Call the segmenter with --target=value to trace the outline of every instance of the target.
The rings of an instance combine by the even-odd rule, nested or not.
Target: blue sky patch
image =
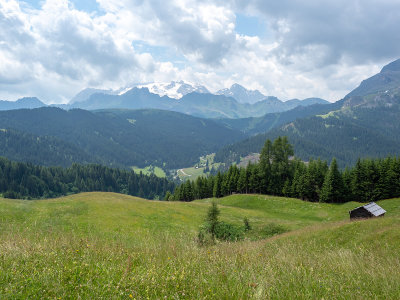
[[[259,18],[258,17],[250,16],[238,13],[236,15],[236,25],[235,25],[237,33],[249,36],[258,36],[261,38],[265,37],[267,34],[267,24]]]
[[[142,41],[136,41],[132,43],[133,46],[138,52],[143,53],[149,53],[157,60],[163,62],[167,62],[169,61],[174,63],[175,64],[183,64],[187,62],[186,58],[182,55],[181,55],[175,50],[169,47],[161,46],[156,46],[150,45]]]
[[[99,11],[99,6],[96,0],[83,0],[85,1],[79,0],[71,0],[68,2],[72,3],[77,10],[88,12],[88,13],[95,12]],[[25,0],[21,2],[24,2],[29,6],[36,9],[40,9],[42,5],[45,1],[43,0]]]

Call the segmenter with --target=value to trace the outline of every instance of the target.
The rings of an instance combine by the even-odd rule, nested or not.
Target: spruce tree
[[[217,198],[222,197],[221,189],[222,181],[222,176],[220,172],[218,172],[215,178],[213,189],[213,197]]]
[[[333,203],[331,202],[338,203],[343,202],[343,183],[342,176],[338,168],[337,162],[335,158],[333,158],[330,168],[325,177],[321,192],[320,199],[321,202],[328,202]]]
[[[239,176],[237,184],[237,188],[238,192],[243,193],[247,193],[247,177],[246,173],[247,173],[245,168],[241,168],[239,174]]]
[[[272,148],[272,152],[271,175],[272,178],[271,183],[271,192],[276,195],[282,195],[282,189],[286,180],[291,178],[294,172],[290,165],[289,161],[289,157],[295,155],[292,147],[289,143],[287,137],[278,137],[273,143]]]
[[[168,190],[164,198],[164,201],[171,201],[173,197],[172,196],[172,195]]]
[[[213,201],[208,211],[206,221],[209,227],[209,231],[214,239],[216,234],[216,229],[219,222],[218,218],[220,213],[220,211],[217,206],[216,202]]]

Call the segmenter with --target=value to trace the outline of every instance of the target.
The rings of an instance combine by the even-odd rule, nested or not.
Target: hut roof
[[[373,215],[376,216],[376,217],[386,213],[386,211],[374,202],[371,202],[363,206],[358,207],[352,210],[352,211],[356,210],[360,208],[364,208],[365,209]]]

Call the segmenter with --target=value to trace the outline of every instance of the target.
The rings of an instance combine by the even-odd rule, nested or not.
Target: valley
[[[284,102],[235,84],[230,88],[211,94],[205,87],[179,82],[138,86],[118,92],[107,90],[89,89],[81,92],[71,100],[67,110],[54,107],[39,107],[45,105],[36,98],[24,98],[14,103],[4,101],[0,103],[9,110],[14,104],[14,110],[0,111],[0,154],[12,160],[29,162],[47,166],[69,166],[73,163],[93,163],[128,169],[133,166],[137,172],[150,173],[176,180],[195,179],[202,175],[227,170],[232,163],[244,165],[242,160],[260,150],[266,139],[273,140],[280,136],[287,136],[294,147],[296,156],[304,161],[320,158],[329,162],[335,157],[341,168],[354,165],[358,158],[397,156],[400,145],[399,90],[397,85],[400,75],[398,59],[382,68],[381,72],[366,80],[341,100],[330,104],[316,100],[292,100]],[[244,118],[226,108],[243,110],[245,106],[263,114],[258,116],[251,112],[252,117]],[[164,110],[171,109],[170,103],[186,103],[190,109],[180,110],[186,114]],[[216,153],[207,169],[199,158],[211,153]],[[261,106],[268,102],[281,105],[277,112],[271,107],[265,111]],[[204,109],[210,112],[225,111],[218,115],[201,113]],[[72,107],[93,109],[89,111]],[[199,118],[190,114],[204,116]],[[107,103],[107,107],[98,103]]]

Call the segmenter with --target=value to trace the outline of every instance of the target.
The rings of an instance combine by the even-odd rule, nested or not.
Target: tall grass
[[[119,195],[103,193],[89,193],[56,200],[27,202],[0,200],[0,299],[9,299],[177,299],[400,299],[400,220],[398,215],[400,200],[383,201],[384,208],[391,207],[392,214],[380,219],[355,222],[347,222],[347,215],[340,219],[336,213],[343,208],[332,205],[333,222],[315,221],[310,212],[311,226],[305,220],[305,216],[288,218],[288,212],[282,211],[283,224],[294,231],[262,240],[231,243],[222,242],[210,247],[199,247],[195,239],[198,226],[202,223],[208,207],[208,203],[166,203],[147,201]],[[232,207],[221,206],[221,215],[231,222],[242,222],[244,215],[254,219],[260,228],[279,218],[274,211],[273,219],[261,208],[243,209],[232,199],[222,199]],[[280,198],[290,207],[296,206],[297,200]],[[266,197],[258,201],[269,201]]]

